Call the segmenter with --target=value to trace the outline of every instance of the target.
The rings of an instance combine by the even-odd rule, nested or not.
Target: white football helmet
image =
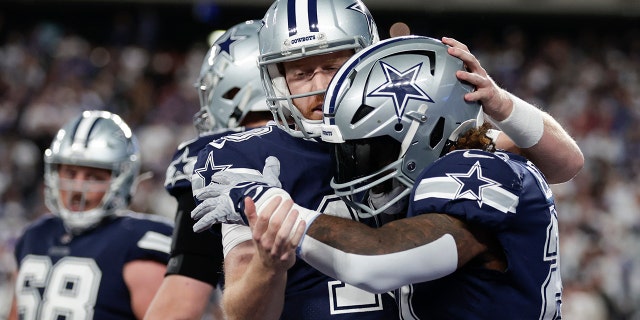
[[[379,38],[376,25],[366,6],[359,0],[277,0],[270,7],[263,19],[264,26],[259,30],[260,47],[259,66],[268,105],[275,114],[276,120],[281,128],[297,137],[306,137],[319,136],[319,128],[322,122],[304,118],[292,103],[293,98],[323,94],[325,90],[312,92],[294,96],[290,94],[278,63],[304,58],[308,56],[324,54],[338,51],[352,49],[356,52],[378,41]],[[291,119],[295,122],[295,129],[287,126]]]
[[[137,141],[131,130],[119,116],[106,111],[84,111],[81,115],[68,122],[57,133],[49,149],[45,151],[44,157],[45,169],[45,198],[48,208],[55,214],[59,215],[70,232],[77,234],[94,227],[102,221],[106,216],[114,214],[117,209],[126,208],[130,201],[134,190],[134,181],[140,171],[140,153]],[[60,164],[98,168],[111,170],[111,178],[107,191],[98,207],[79,212],[70,210],[65,207],[59,191],[64,187],[65,182],[59,177],[58,168]]]
[[[331,185],[348,204],[372,215],[380,213],[408,195],[415,180],[423,169],[441,156],[448,140],[456,140],[458,133],[482,122],[481,105],[464,101],[464,95],[475,88],[460,81],[455,76],[456,70],[463,70],[463,62],[447,53],[447,46],[435,39],[417,36],[406,36],[384,40],[357,53],[340,68],[330,83],[324,102],[323,111],[325,113],[322,140],[335,143],[337,171]],[[384,206],[377,208],[370,203],[366,191],[372,190],[376,193],[391,193],[394,185],[403,186],[402,193],[394,190],[392,199],[386,199]]]
[[[201,110],[194,116],[194,124],[199,132],[220,131],[241,126],[243,120],[249,112],[270,111],[266,104],[266,98],[264,94],[257,65],[258,49],[258,31],[262,24],[259,20],[248,20],[234,26],[218,37],[206,55],[204,59],[198,81],[195,85],[199,93]]]

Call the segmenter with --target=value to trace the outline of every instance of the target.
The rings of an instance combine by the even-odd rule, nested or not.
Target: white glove
[[[280,188],[281,184],[278,178],[280,173],[280,162],[276,157],[270,156],[265,161],[265,165],[263,169],[262,175],[254,174],[242,173],[231,170],[227,170],[218,172],[212,176],[212,183],[198,191],[194,196],[197,200],[202,202],[191,212],[192,219],[198,220],[193,227],[194,232],[201,232],[210,228],[213,224],[220,223],[231,223],[247,225],[247,219],[244,213],[244,198],[249,195],[256,200],[261,197],[264,192],[271,188],[275,187]]]

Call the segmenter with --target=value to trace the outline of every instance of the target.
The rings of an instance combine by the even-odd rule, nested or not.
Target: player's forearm
[[[377,229],[373,229],[355,221],[322,215],[315,219],[308,229],[305,237],[299,247],[299,256],[320,271],[330,276],[371,292],[385,292],[407,284],[433,280],[449,274],[485,249],[484,245],[476,240],[472,233],[462,226],[461,222],[446,215],[438,214],[428,214],[412,218],[396,220]]]
[[[509,93],[511,108],[503,108],[501,114],[492,114],[489,119],[494,125],[504,132],[506,136],[500,135],[497,144],[497,148],[512,151],[514,143],[518,151],[532,161],[542,172],[550,183],[561,183],[569,180],[578,173],[584,164],[584,156],[573,139],[553,117],[532,105]]]
[[[249,320],[256,319],[256,315],[260,315],[260,319],[266,320],[273,319],[279,319],[283,309],[286,283],[287,276],[286,272],[276,272],[270,269],[262,267],[257,257],[254,257],[240,279],[236,281],[226,283],[223,298],[223,307],[225,311],[226,318],[232,320]]]
[[[530,148],[522,149],[523,155],[532,161],[541,171],[545,176],[549,183],[560,183],[568,181],[576,175],[582,168],[584,164],[584,157],[580,149],[572,137],[549,115],[544,112],[544,132],[539,142]]]
[[[172,274],[165,277],[161,286],[154,298],[145,315],[145,320],[162,319],[201,319],[209,302],[209,298],[214,289],[210,284],[188,277],[177,274]]]

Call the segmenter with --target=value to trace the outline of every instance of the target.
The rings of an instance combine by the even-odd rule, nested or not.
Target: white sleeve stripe
[[[462,196],[458,195],[460,184],[450,177],[437,177],[435,178],[429,178],[421,180],[415,191],[414,201],[430,198],[437,198],[453,200],[460,198],[465,198],[479,201],[480,205],[485,204],[505,213],[509,212],[514,213],[519,203],[519,198],[512,193],[497,185],[487,187],[482,189],[479,199],[475,199],[467,194]]]
[[[519,203],[519,198],[513,194],[498,186],[491,186],[482,190],[482,202],[504,213],[509,213],[507,212],[515,213],[517,207]]]
[[[153,250],[163,252],[169,254],[170,250],[171,243],[171,239],[169,236],[161,234],[157,232],[151,231],[147,231],[143,237],[137,242],[138,247],[145,249]]]
[[[416,189],[415,196],[415,200],[419,200],[431,197],[449,199],[453,199],[457,193],[459,186],[459,184],[449,177],[439,177],[437,178],[430,178],[421,180],[419,184]]]

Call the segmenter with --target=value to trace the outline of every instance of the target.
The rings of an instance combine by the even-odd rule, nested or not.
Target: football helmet
[[[263,86],[267,96],[267,103],[276,117],[276,121],[280,127],[294,136],[307,138],[319,135],[322,120],[311,120],[304,118],[292,103],[293,98],[323,94],[325,90],[317,91],[294,96],[290,94],[279,64],[285,61],[291,61],[310,56],[351,49],[356,52],[378,41],[379,38],[376,25],[366,6],[359,0],[276,0],[263,17],[263,27],[259,30],[260,48],[259,63]],[[294,120],[294,129],[287,125]]]
[[[106,111],[84,111],[81,115],[68,122],[58,132],[44,155],[45,171],[45,198],[47,206],[54,214],[58,214],[62,219],[66,228],[74,234],[80,233],[95,226],[107,216],[115,213],[116,209],[126,208],[130,201],[134,190],[134,181],[140,170],[140,152],[137,140],[128,126],[119,116]],[[60,190],[73,184],[60,178],[58,169],[61,164],[107,169],[111,171],[111,177],[100,205],[83,211],[73,211],[65,207]],[[85,189],[78,192],[86,192]]]
[[[455,71],[464,69],[462,61],[448,54],[446,45],[435,39],[418,36],[403,36],[382,41],[359,52],[348,60],[336,73],[329,86],[324,102],[323,111],[325,115],[322,136],[324,141],[336,143],[335,147],[337,171],[331,183],[337,194],[350,205],[372,215],[380,213],[408,195],[415,180],[423,169],[441,156],[448,140],[456,140],[456,135],[480,123],[482,119],[481,106],[475,102],[466,102],[463,95],[475,89],[457,79]],[[369,190],[375,193],[386,193],[392,195],[382,207],[376,208],[369,202]],[[402,186],[401,193],[395,189],[398,185]]]
[[[198,81],[195,85],[198,90],[200,101],[200,109],[194,117],[194,125],[200,133],[214,131],[220,131],[240,126],[245,117],[250,112],[263,111],[270,112],[266,104],[266,98],[263,92],[259,71],[257,66],[258,48],[258,31],[262,23],[258,20],[248,20],[232,27],[218,37],[204,58]]]

